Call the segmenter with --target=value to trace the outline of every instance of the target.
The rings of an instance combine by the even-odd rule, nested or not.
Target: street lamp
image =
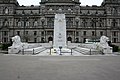
[[[78,29],[79,21],[80,21],[79,17],[77,17],[75,18],[75,22],[76,22],[76,34],[77,34],[77,29]],[[77,35],[76,35],[77,36]]]
[[[14,16],[13,21],[13,36],[15,36],[15,21],[16,11],[14,11],[14,15],[13,18]]]
[[[50,55],[52,55],[52,48],[54,47],[50,47]]]
[[[41,19],[42,27],[44,31],[45,40],[46,42],[46,35],[44,27],[45,17],[42,17]]]
[[[96,35],[97,37],[96,30],[96,22],[97,22],[95,18],[95,43],[96,41]]]
[[[96,41],[97,37],[96,39],[97,35],[97,32],[96,31],[97,27],[96,22],[97,24],[97,20],[98,12],[96,10],[95,17],[95,25],[94,23],[95,29],[95,43]]]
[[[93,24],[95,31],[94,37],[96,43],[96,35],[97,37],[96,32],[96,18],[93,19],[93,23],[94,25]]]
[[[24,22],[23,27],[23,40],[25,43],[25,28],[26,24],[25,15],[24,11],[22,12],[23,24]]]
[[[106,35],[107,37],[107,19],[105,19],[105,23],[106,29],[105,28]],[[107,14],[107,12],[105,10],[104,13],[105,17]]]

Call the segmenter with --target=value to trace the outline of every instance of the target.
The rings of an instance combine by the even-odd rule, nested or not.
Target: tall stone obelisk
[[[60,47],[65,48],[66,46],[66,21],[65,14],[59,13],[57,14],[55,14],[54,25],[54,40],[53,47],[55,48],[59,48]]]

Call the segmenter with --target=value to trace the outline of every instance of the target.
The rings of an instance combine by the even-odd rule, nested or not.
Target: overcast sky
[[[101,4],[103,0],[80,0],[82,6],[83,5],[90,5],[88,6],[95,5],[99,5],[97,6],[101,5]],[[39,5],[39,2],[42,0],[18,0],[19,4],[22,5]]]

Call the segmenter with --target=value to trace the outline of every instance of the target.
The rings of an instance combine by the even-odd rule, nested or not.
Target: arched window
[[[38,22],[36,21],[34,21],[34,26],[37,27],[38,26]]]
[[[6,19],[4,22],[4,26],[8,26],[8,21]]]
[[[73,19],[71,18],[67,18],[66,23],[67,27],[73,27]]]
[[[91,19],[91,27],[95,28],[96,27],[96,23],[97,23],[96,19]]]
[[[51,18],[49,18],[47,22],[48,23],[48,27],[53,28],[54,26],[54,20]]]
[[[87,24],[86,19],[83,19],[83,23],[82,21],[83,27],[87,27]]]
[[[112,14],[117,14],[117,10],[114,6],[112,9]]]
[[[22,26],[22,22],[20,20],[18,23],[18,27],[21,27]]]
[[[114,19],[113,18],[112,25],[113,27],[117,27],[117,21]]]
[[[94,27],[94,20],[92,19],[90,23],[91,27]]]
[[[0,26],[3,26],[3,22],[1,18],[0,21]]]
[[[7,8],[5,8],[5,14],[8,14],[9,13],[9,9]]]
[[[103,27],[104,23],[103,23],[102,19],[99,19],[98,23],[99,25],[99,27]]]
[[[24,21],[20,20],[18,20],[17,25],[19,27],[24,27]]]
[[[30,22],[28,20],[26,23],[26,27],[30,27]]]

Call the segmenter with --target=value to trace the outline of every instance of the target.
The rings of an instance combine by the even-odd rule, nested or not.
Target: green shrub
[[[120,46],[118,51],[120,52]]]
[[[2,49],[2,44],[0,44],[0,49]]]
[[[118,52],[119,51],[119,47],[115,45],[112,45],[113,49],[113,52]]]
[[[108,45],[113,48],[113,52],[118,52],[119,50],[119,46],[112,44],[111,41],[108,41]]]
[[[8,46],[9,47],[12,45],[10,44],[2,44],[2,48],[1,46],[2,50],[8,50]]]

